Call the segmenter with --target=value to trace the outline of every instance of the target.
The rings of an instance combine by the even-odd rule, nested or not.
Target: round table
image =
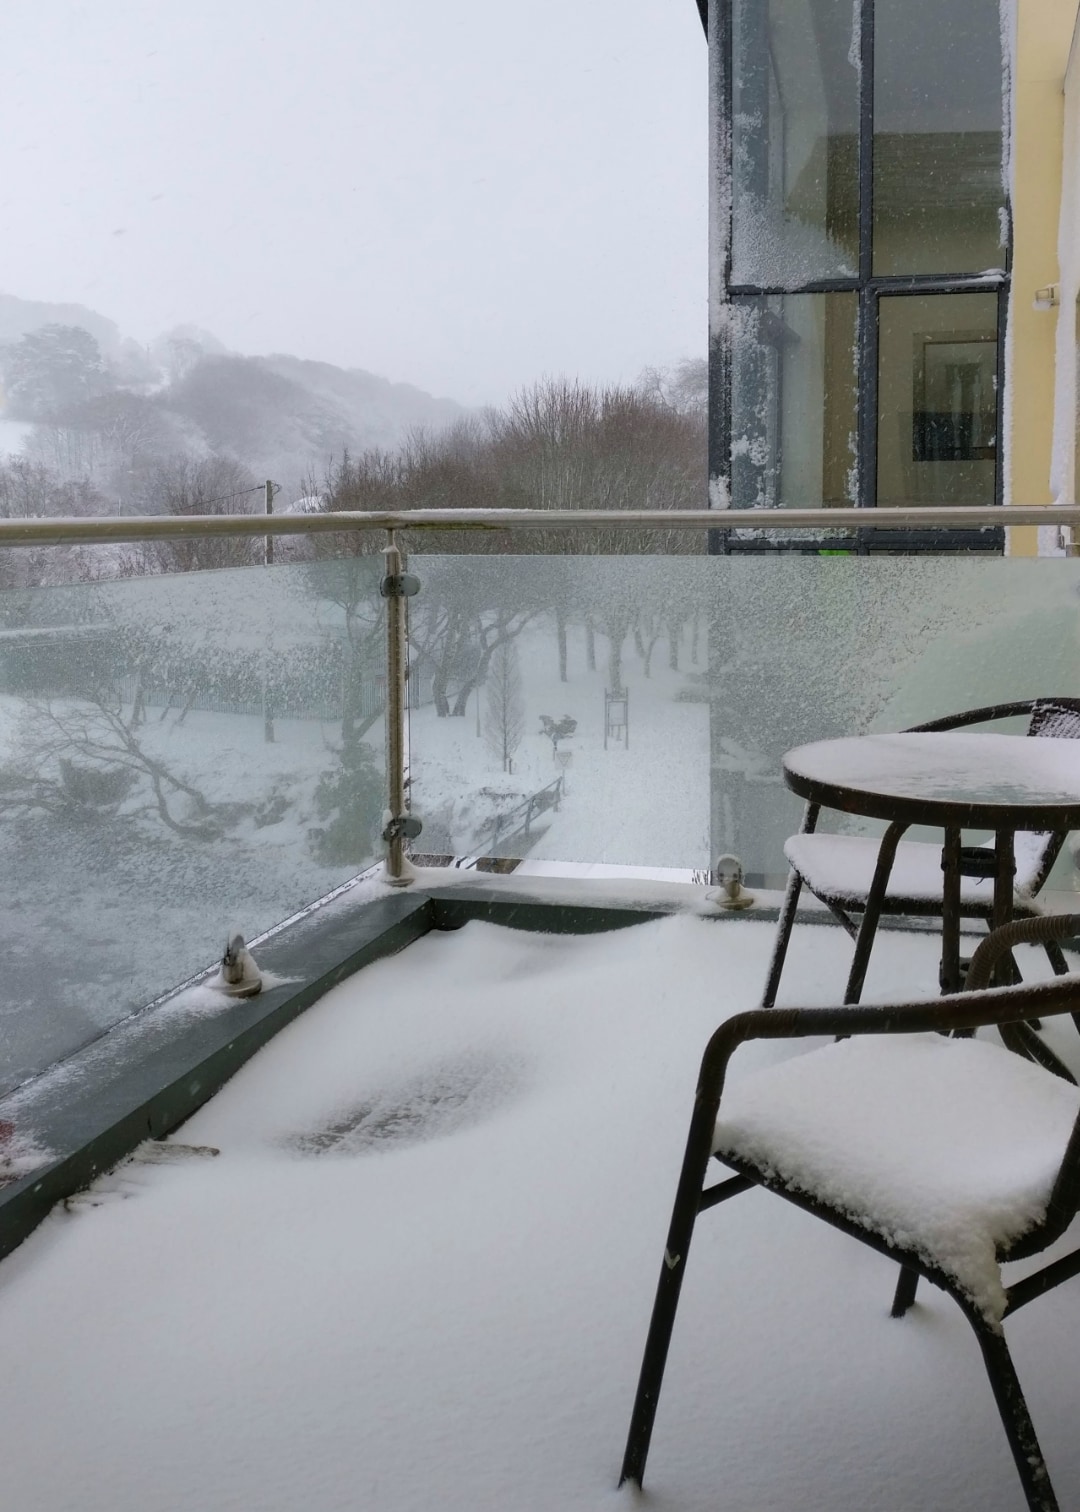
[[[846,1001],[858,1001],[898,842],[909,825],[920,824],[943,828],[942,987],[948,992],[960,987],[960,941],[961,829],[989,829],[995,833],[993,928],[1012,918],[1015,832],[1080,829],[1080,741],[1063,738],[953,732],[877,734],[820,741],[793,749],[782,759],[785,783],[810,804],[888,821],[859,932]]]

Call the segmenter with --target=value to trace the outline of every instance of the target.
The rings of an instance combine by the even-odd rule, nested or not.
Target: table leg
[[[1015,869],[1015,844],[1013,831],[996,831],[995,842],[997,865],[995,875],[992,929],[1012,921]],[[1021,1023],[1000,1026],[1001,1037],[1008,1048],[1015,1050],[1066,1080],[1075,1084],[1075,1078],[1050,1048],[1041,1041],[1032,1023]],[[1022,980],[1011,951],[1005,953],[995,971],[991,985],[1008,985]]]
[[[1002,830],[995,833],[995,848],[997,863],[994,884],[993,914],[991,927],[995,929],[1010,922],[1013,916],[1013,907],[1015,868],[1015,848],[1014,835],[1011,830]],[[1002,958],[992,980],[994,985],[1005,985],[1022,981],[1011,951]]]
[[[957,828],[945,828],[942,856],[943,886],[942,907],[942,950],[939,974],[939,984],[943,994],[959,992],[962,986],[960,961],[961,831]]]
[[[993,927],[997,928],[1011,921],[1013,909],[1014,879],[1015,875],[1014,835],[1011,830],[996,831],[995,839],[996,845],[997,868],[995,877]]]
[[[844,1000],[844,1005],[857,1004],[860,1000],[871,950],[899,841],[909,827],[907,823],[895,822],[890,824],[881,842],[873,879],[867,898],[858,936]]]

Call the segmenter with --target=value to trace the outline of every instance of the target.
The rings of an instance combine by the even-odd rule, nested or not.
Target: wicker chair
[[[880,843],[872,837],[816,834],[819,805],[807,804],[801,833],[789,838],[784,848],[791,870],[761,1005],[767,1009],[775,1004],[801,890],[804,885],[824,903],[854,939],[859,929],[852,915],[864,911]],[[881,913],[909,916],[940,916],[942,909],[942,854],[940,845],[916,841],[900,841]],[[1080,699],[1045,697],[975,709],[916,726],[904,733],[945,732],[1025,714],[1029,716],[1027,735],[1080,738]],[[1062,832],[1019,836],[1013,912],[1017,918],[1039,913],[1034,900],[1047,879],[1066,837]],[[989,921],[993,914],[993,852],[990,846],[971,846],[961,850],[961,916]],[[1069,968],[1056,941],[1047,941],[1046,950],[1055,973],[1064,974]],[[859,1001],[861,980],[849,995],[849,1001]]]
[[[761,1010],[736,1015],[716,1031],[706,1047],[625,1452],[621,1479],[642,1482],[683,1275],[698,1213],[756,1186],[772,1191],[900,1264],[892,1316],[901,1317],[913,1303],[921,1275],[954,1297],[974,1330],[1030,1509],[1057,1512],[1058,1505],[1001,1326],[1004,1317],[1080,1271],[1079,1249],[1004,1287],[1000,1264],[1038,1254],[1063,1234],[1080,1206],[1080,1088],[986,1040],[945,1037],[948,1028],[968,1037],[977,1026],[1007,1026],[1080,1010],[1080,974],[981,991],[1000,959],[1020,941],[1041,942],[1080,930],[1080,915],[1017,920],[993,932],[975,951],[965,993],[902,1006]],[[846,1038],[748,1077],[721,1101],[728,1061],[738,1046],[753,1039]],[[713,1158],[737,1173],[713,1186],[703,1185]],[[972,1162],[987,1178],[974,1184],[995,1200],[972,1199]]]

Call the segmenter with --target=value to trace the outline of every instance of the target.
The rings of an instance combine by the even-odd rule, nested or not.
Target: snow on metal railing
[[[985,529],[1018,526],[1080,527],[1080,506],[930,506],[904,508],[822,508],[710,510],[591,510],[467,509],[335,512],[289,515],[138,516],[110,518],[0,519],[0,546],[112,543],[178,538],[306,535],[374,530],[580,530],[600,527],[621,530],[650,526],[674,530],[756,530],[777,531],[957,529]]]

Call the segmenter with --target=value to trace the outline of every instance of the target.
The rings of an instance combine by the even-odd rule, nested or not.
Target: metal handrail
[[[424,509],[409,511],[349,511],[297,515],[275,514],[0,519],[0,546],[117,543],[202,537],[254,537],[348,533],[356,531],[478,530],[490,531],[664,528],[668,530],[810,531],[843,530],[985,529],[1018,526],[1080,527],[1080,506],[918,506],[907,508],[792,508],[729,510],[612,510]]]

